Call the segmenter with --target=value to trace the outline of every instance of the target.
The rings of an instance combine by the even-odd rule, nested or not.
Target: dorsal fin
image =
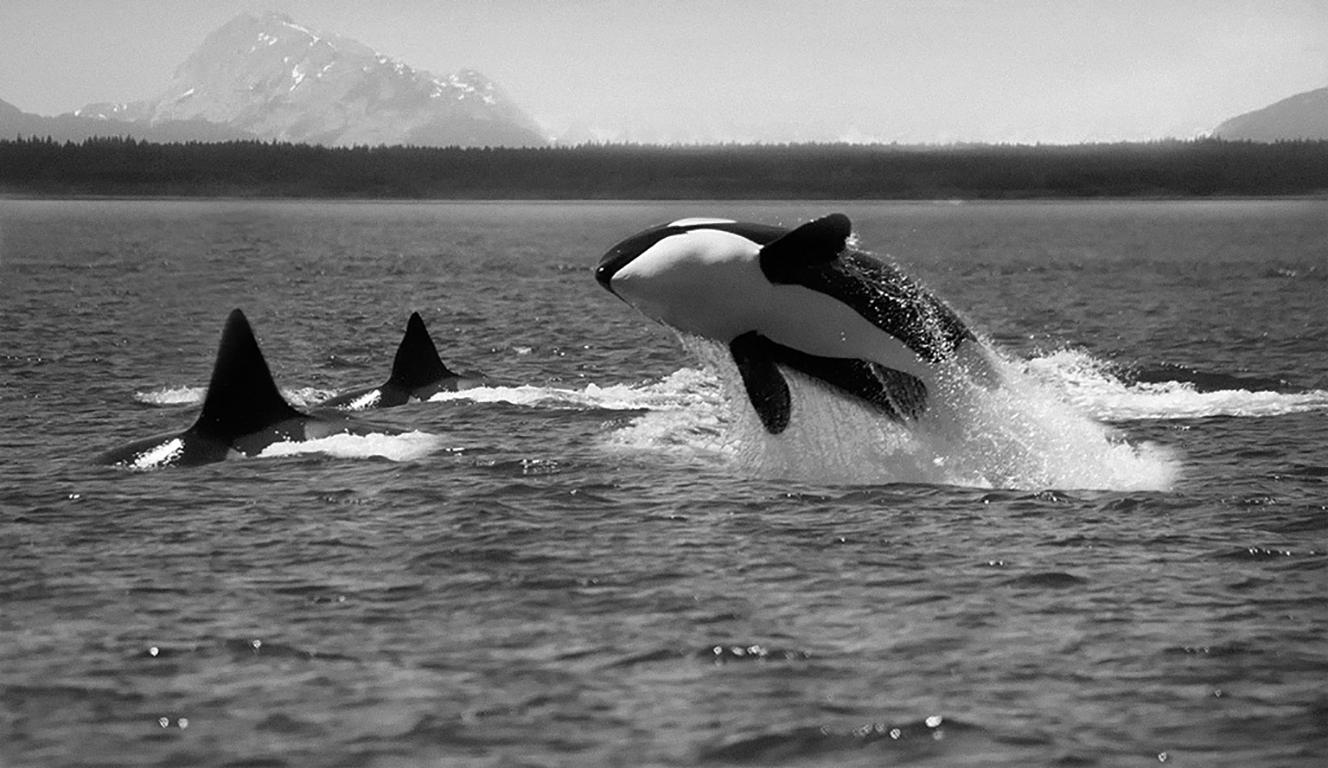
[[[455,375],[442,362],[434,344],[418,312],[413,312],[409,320],[406,331],[396,353],[388,383],[408,388],[421,387],[435,382],[446,376]]]
[[[832,262],[844,249],[852,228],[849,218],[841,213],[833,213],[802,225],[764,246],[759,255],[761,269],[766,278],[774,283],[796,283],[798,272],[809,266],[816,266]]]
[[[284,400],[275,383],[247,320],[241,310],[235,309],[229,314],[221,339],[214,367],[201,413],[193,429],[210,435],[227,438],[253,433],[275,423],[302,415]]]

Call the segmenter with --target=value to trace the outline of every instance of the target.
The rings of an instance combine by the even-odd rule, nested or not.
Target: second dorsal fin
[[[221,339],[211,378],[201,413],[193,429],[206,434],[227,438],[253,433],[278,422],[302,415],[284,400],[277,387],[246,318],[241,310],[235,309],[229,314]]]
[[[759,253],[760,268],[767,279],[774,283],[797,283],[799,271],[809,267],[822,265],[833,261],[844,249],[853,229],[849,218],[841,213],[834,213],[803,224],[764,246]]]
[[[447,376],[455,375],[441,361],[434,343],[418,312],[413,312],[409,320],[406,331],[396,353],[388,383],[407,388],[421,387],[435,382]]]

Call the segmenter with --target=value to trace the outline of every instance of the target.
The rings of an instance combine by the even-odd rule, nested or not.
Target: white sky
[[[243,11],[283,10],[304,26],[355,38],[385,54],[439,75],[470,66],[495,80],[519,106],[555,134],[575,125],[605,138],[633,140],[872,140],[908,142],[1141,140],[1206,132],[1225,119],[1300,92],[1328,86],[1328,0],[0,0],[0,98],[39,115],[66,112],[94,101],[126,101],[151,97],[166,87],[174,69],[210,32]]]

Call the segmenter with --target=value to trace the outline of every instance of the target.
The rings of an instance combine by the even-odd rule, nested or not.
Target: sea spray
[[[856,398],[848,397],[805,375],[787,370],[794,412],[789,428],[781,435],[768,434],[750,407],[738,371],[720,344],[688,337],[683,344],[714,376],[722,393],[719,412],[687,419],[668,417],[669,425],[695,438],[698,452],[727,457],[735,470],[757,477],[837,484],[928,483],[984,487],[1158,490],[1169,488],[1177,473],[1177,463],[1167,450],[1150,444],[1134,445],[1060,398],[1054,389],[1023,373],[1016,364],[997,357],[993,362],[1005,383],[992,387],[974,383],[958,371],[943,372],[941,391],[933,393],[928,410],[918,419],[896,422]],[[660,440],[664,432],[658,415],[650,412],[627,429],[623,438]]]
[[[446,443],[442,436],[419,431],[397,434],[373,433],[362,435],[338,434],[312,440],[293,442],[275,442],[264,449],[258,456],[264,458],[316,454],[340,458],[382,458],[399,462],[415,461],[443,449]]]
[[[1223,381],[1225,385],[1203,391],[1192,382],[1176,380],[1133,382],[1120,375],[1118,366],[1096,358],[1082,350],[1062,349],[1033,357],[1019,364],[1020,373],[1059,393],[1063,399],[1096,418],[1111,421],[1146,419],[1187,419],[1219,416],[1266,417],[1328,409],[1328,390],[1281,391],[1258,386],[1247,379],[1224,373],[1209,376]]]
[[[192,406],[201,405],[206,396],[207,388],[203,386],[193,386],[185,385],[169,386],[134,392],[133,399],[138,403],[154,407],[169,408],[179,406]],[[290,389],[282,387],[280,391],[284,399],[292,405],[302,408],[313,407],[333,396],[336,391],[322,388],[304,387]]]

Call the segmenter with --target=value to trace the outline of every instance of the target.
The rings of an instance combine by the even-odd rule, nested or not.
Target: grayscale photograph
[[[0,767],[691,768],[1061,767],[1322,768],[1328,749],[1328,2],[1294,0],[2,0],[0,33]]]

